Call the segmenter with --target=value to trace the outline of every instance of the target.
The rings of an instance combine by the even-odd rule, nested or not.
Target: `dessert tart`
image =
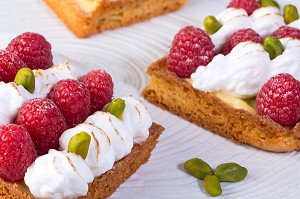
[[[44,0],[48,5],[66,25],[77,37],[87,37],[93,34],[109,29],[114,29],[123,26],[127,26],[134,23],[143,21],[151,18],[160,15],[179,9],[185,4],[187,0],[171,0],[173,1],[165,0],[143,0],[139,1],[129,0]]]
[[[300,43],[300,22],[297,7],[293,5],[280,5],[285,8],[280,10],[277,1],[254,1],[232,0],[224,11],[217,16],[209,16],[204,19],[204,28],[198,28],[190,26],[181,29],[174,38],[169,54],[149,66],[147,72],[150,78],[149,84],[143,91],[143,95],[148,101],[189,121],[227,138],[237,143],[244,143],[267,151],[280,152],[296,151],[300,150],[299,131],[299,115],[298,89],[300,77],[297,68],[300,64],[298,56]]]
[[[135,144],[131,151],[127,156],[114,163],[114,167],[107,171],[99,177],[95,178],[88,186],[88,191],[85,196],[81,196],[80,198],[88,198],[92,199],[97,198],[107,198],[112,195],[115,190],[123,183],[133,175],[141,165],[145,164],[149,159],[152,151],[155,147],[157,143],[159,137],[163,129],[159,124],[153,123],[149,130],[149,136],[143,143],[139,144]],[[23,181],[12,183],[8,182],[1,178],[0,181],[1,190],[0,193],[1,198],[14,199],[29,199],[36,198],[30,191],[26,185]]]
[[[68,61],[52,67],[51,45],[40,34],[27,32],[20,35],[10,42],[5,50],[1,50],[0,77],[1,81],[0,87],[3,91],[0,98],[1,119],[0,124],[1,143],[0,156],[0,197],[9,199],[28,198],[107,198],[123,183],[135,173],[138,168],[149,160],[152,151],[155,147],[164,128],[153,121],[143,102],[131,96],[123,96],[112,100],[114,84],[109,74],[101,70],[93,70],[79,77],[75,77]],[[36,53],[36,45],[41,53],[36,59],[26,59]],[[23,50],[22,44],[27,45],[27,51]],[[3,81],[4,76],[12,79]]]

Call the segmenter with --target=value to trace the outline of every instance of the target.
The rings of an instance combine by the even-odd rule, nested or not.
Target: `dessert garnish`
[[[241,181],[246,177],[248,173],[247,169],[234,162],[224,163],[217,166],[213,172],[213,169],[206,162],[201,159],[197,158],[192,158],[194,159],[187,160],[184,164],[184,168],[188,173],[201,180],[204,180],[204,187],[207,193],[212,196],[218,196],[222,194],[221,182],[237,182]]]
[[[206,162],[201,159],[198,158],[194,158],[189,160],[184,163],[184,169],[187,171],[192,175],[201,180],[203,180],[206,175],[213,175],[213,170]]]
[[[56,198],[60,199],[67,198],[75,198],[86,195],[89,187],[89,183],[92,183],[94,179],[93,175],[90,169],[87,165],[85,161],[81,156],[77,154],[72,152],[62,151],[58,151],[54,149],[50,149],[48,153],[44,155],[38,157],[28,168],[24,178],[24,182],[28,187],[32,195],[36,198]]]
[[[22,105],[18,111],[16,118],[16,123],[26,128],[28,131],[35,145],[38,154],[41,155],[45,154],[51,149],[58,149],[59,145],[59,139],[61,135],[67,128],[66,124],[65,119],[60,110],[55,104],[52,100],[44,98],[35,98],[26,102]]]
[[[217,166],[213,174],[219,178],[221,182],[237,182],[241,181],[247,176],[248,172],[248,170],[244,167],[243,167],[236,163],[231,162],[229,163],[224,163]]]
[[[124,100],[120,99],[122,98],[119,98],[112,100],[108,105],[105,110],[105,111],[110,113],[111,114],[115,116],[119,119],[122,120],[124,110],[126,105],[125,104]]]
[[[78,80],[79,81],[85,85],[89,91],[91,99],[91,105],[90,109],[91,113],[93,113],[98,110],[102,110],[103,107],[111,101],[113,95],[113,91],[114,85],[111,76],[106,72],[102,70],[94,70],[80,77]]]
[[[52,88],[48,94],[47,97],[53,101],[58,107],[62,113],[65,119],[68,128],[71,128],[84,121],[90,114],[91,102],[90,93],[86,86],[82,83],[77,80],[73,79],[63,79],[58,82]]]
[[[299,15],[298,10],[294,5],[288,4],[289,5],[285,5],[284,9],[284,13],[283,14],[284,20],[286,24],[289,24],[299,19]]]
[[[52,49],[51,45],[45,38],[45,37],[40,34],[31,32],[26,32],[16,37],[10,42],[6,48],[6,51],[10,52],[18,56],[25,64],[25,65],[31,69],[45,69],[49,68],[53,66],[53,56],[51,50]]]
[[[260,0],[260,3],[261,7],[265,7],[274,6],[278,8],[279,10],[280,7],[278,3],[276,1],[272,0]]]
[[[300,117],[300,82],[290,75],[285,73],[283,74],[279,74],[273,77],[267,82],[263,85],[261,89],[256,98],[256,110],[259,115],[266,116],[270,118],[277,123],[283,126],[291,127],[295,125],[299,121]]]
[[[178,77],[184,78],[188,78],[197,69],[199,65],[207,65],[213,58],[216,54],[213,44],[208,34],[200,28],[196,28],[191,26],[186,26],[188,27],[183,28],[175,35],[169,55],[167,61],[168,69],[171,71],[176,73]]]
[[[255,43],[259,43],[263,44],[264,39],[256,32],[252,29],[249,28],[245,29],[240,29],[233,33],[226,41],[223,45],[222,50],[221,48],[220,52],[225,55],[229,54],[234,47],[240,43],[248,41],[251,41]]]
[[[80,155],[85,160],[88,153],[88,149],[90,145],[91,140],[91,136],[87,133],[83,131],[79,133],[74,135],[70,140],[68,146],[67,152],[69,152],[74,153]]]
[[[261,6],[260,5],[258,1],[256,0],[231,0],[227,7],[228,8],[244,8],[242,9],[246,10],[247,14],[250,15],[257,9]]]
[[[264,39],[264,47],[265,51],[269,53],[270,57],[271,60],[275,59],[275,58],[283,53],[284,49],[283,45],[282,44],[278,38],[271,36],[269,36]]]
[[[29,133],[24,127],[16,124],[10,124],[6,125],[0,125],[0,146],[1,144],[0,151],[0,176],[4,179],[9,182],[15,182],[21,180],[24,176],[27,169],[31,164],[37,157],[36,149]]]
[[[213,16],[207,16],[204,20],[204,27],[206,32],[210,35],[211,35],[217,32],[222,26],[222,24]]]
[[[0,51],[0,58],[1,56],[0,63],[0,81],[2,81],[6,83],[14,81],[14,79],[17,73],[21,68],[25,67],[25,64],[19,57],[12,53],[7,51],[1,50]]]
[[[273,32],[271,36],[273,36],[279,39],[286,38],[291,37],[289,38],[296,39],[300,40],[300,29],[292,27],[287,26],[283,26]]]
[[[35,79],[33,71],[29,68],[25,67],[23,68],[21,68],[17,73],[15,77],[14,82],[17,85],[22,85],[28,92],[33,93],[35,89]]]
[[[213,175],[208,175],[204,177],[204,186],[205,190],[209,195],[214,196],[218,196],[222,194],[222,190],[219,178],[217,176]]]

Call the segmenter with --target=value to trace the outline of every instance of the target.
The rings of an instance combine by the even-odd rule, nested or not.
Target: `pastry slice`
[[[256,147],[265,150],[277,152],[285,152],[289,151],[300,150],[300,142],[299,138],[300,126],[298,123],[293,129],[287,129],[268,118],[257,115],[254,109],[246,102],[230,95],[221,92],[209,93],[193,88],[189,80],[177,77],[175,73],[169,71],[166,66],[166,56],[150,65],[147,72],[150,77],[149,85],[143,91],[143,96],[150,102],[183,118],[189,121],[227,138],[237,143],[245,143]]]
[[[107,198],[127,179],[135,173],[138,168],[149,160],[152,151],[155,147],[164,128],[154,122],[143,102],[131,96],[125,96],[112,100],[114,84],[109,74],[101,70],[94,70],[82,75],[78,79],[73,75],[75,71],[71,71],[72,67],[67,62],[45,69],[38,69],[22,68],[15,76],[15,82],[0,82],[0,89],[4,91],[0,97],[0,143],[1,147],[0,152],[0,198],[14,199],[37,198]],[[88,114],[82,117],[67,129],[66,119],[78,117],[79,113],[73,111],[76,109],[82,111],[88,110]],[[72,114],[62,114],[63,110],[72,111]],[[64,107],[59,107],[58,103],[64,101]],[[36,40],[29,40],[30,44],[36,42]],[[26,35],[35,35],[35,33],[26,33]],[[32,49],[32,53],[36,53],[36,49]],[[89,111],[95,107],[94,111]]]
[[[209,16],[204,18],[204,28],[189,26],[182,28],[175,36],[169,54],[163,58],[150,65],[147,71],[150,78],[149,84],[143,91],[143,96],[149,101],[191,122],[238,143],[244,143],[265,150],[276,152],[300,151],[299,129],[300,115],[300,101],[298,97],[300,90],[300,76],[299,72],[300,60],[298,55],[300,51],[300,27],[297,7],[292,4],[279,6],[285,6],[282,12],[277,6],[276,2],[271,5],[260,4],[255,0],[248,1],[231,1],[227,8],[217,16]],[[240,4],[236,2],[244,2]]]
[[[86,196],[80,197],[81,198],[87,198],[91,199],[102,198],[106,198],[113,194],[114,191],[123,183],[134,174],[139,167],[144,164],[149,160],[152,150],[154,149],[163,130],[163,127],[155,123],[153,123],[149,130],[149,137],[145,141],[140,144],[136,144],[128,155],[114,164],[113,168],[105,172],[104,174],[97,178],[95,178],[93,182],[89,184],[89,190]],[[7,182],[0,178],[0,197],[8,199],[34,199],[27,186],[23,183],[25,182],[11,183]]]
[[[48,5],[66,25],[77,37],[87,37],[93,34],[109,29],[114,29],[123,26],[127,26],[134,23],[143,21],[151,18],[160,15],[176,10],[183,6],[187,0],[137,0],[139,1],[131,0],[44,0]]]

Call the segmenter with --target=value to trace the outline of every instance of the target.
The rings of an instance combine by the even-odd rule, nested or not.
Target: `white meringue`
[[[266,52],[261,44],[250,42],[242,42],[232,49],[231,53],[226,56],[220,54],[215,57],[206,67],[202,66],[199,66],[195,73],[191,75],[193,87],[200,90],[208,92],[223,91],[227,92],[236,97],[241,98],[249,98],[253,97],[257,94],[264,83],[266,82],[271,61],[267,52]]]
[[[146,140],[149,135],[149,129],[151,126],[153,121],[148,111],[142,101],[141,101],[129,96],[130,97],[121,97],[125,102],[125,108],[123,114],[122,120],[127,127],[131,133],[133,137],[133,141],[138,144],[141,143]]]
[[[23,86],[19,86],[17,85],[13,82],[8,83],[0,82],[0,91],[1,89],[0,96],[0,124],[7,124],[12,123],[16,115],[18,110],[22,105],[23,103],[27,101],[30,94]]]
[[[99,112],[96,112],[92,115],[87,118],[85,122],[87,123],[91,123],[93,124],[104,131],[108,136],[114,149],[115,157],[116,161],[122,158],[131,152],[131,150],[133,146],[133,138],[131,134],[123,122],[110,113],[98,111]]]
[[[78,133],[82,132],[86,132],[91,136],[91,140],[87,156],[85,160],[87,164],[92,171],[95,178],[98,177],[105,172],[113,167],[115,160],[115,156],[113,148],[111,142],[109,138],[104,131],[100,129],[94,125],[90,123],[81,123],[74,127],[65,131],[61,136],[59,140],[60,148],[61,150],[65,150],[68,148],[68,144],[72,136]]]
[[[257,32],[260,36],[264,37],[270,34],[281,26],[285,25],[283,17],[280,13],[279,9],[276,7],[271,6],[267,7],[262,7],[255,10],[249,17],[245,10],[241,8],[228,8],[219,14],[216,18],[223,26],[215,33],[211,35],[212,42],[213,42],[218,52],[228,37],[229,37],[235,32],[240,29],[250,28]]]
[[[59,81],[63,79],[75,79],[75,78],[70,69],[70,67],[67,62],[63,63],[45,70],[40,69],[36,70],[32,70],[35,76],[35,89],[33,94],[34,98],[46,97],[47,95],[50,91],[53,86]]]
[[[291,75],[295,78],[300,81],[300,69],[299,71],[300,63],[300,40],[288,37],[280,39],[280,40],[283,45],[285,50],[283,51],[282,55],[277,56],[276,58],[272,60],[268,77],[268,79],[280,73],[287,73]]]
[[[91,183],[94,179],[91,171],[84,160],[78,155],[71,153],[64,152],[51,149],[48,154],[38,157],[34,162],[27,170],[25,174],[24,180],[25,184],[29,187],[31,193],[37,198],[63,199],[64,198],[74,198],[86,195],[88,191],[88,183]]]

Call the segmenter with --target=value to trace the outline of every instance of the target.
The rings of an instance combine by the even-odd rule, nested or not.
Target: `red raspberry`
[[[24,176],[27,169],[31,164],[37,157],[37,154],[35,149],[34,144],[27,130],[23,127],[19,125],[13,124],[6,125],[0,126],[0,177],[7,181],[14,182],[22,179]]]
[[[36,33],[26,32],[25,32],[12,40],[7,47],[6,50],[15,54],[30,68],[33,69],[46,69],[52,66],[53,64],[52,60],[53,58],[51,50],[51,44],[41,35]]]
[[[256,0],[231,0],[231,1],[227,7],[228,8],[243,8],[248,13],[249,17],[254,11],[255,10],[261,7],[260,6],[260,5],[258,1]]]
[[[26,66],[25,65],[23,61],[17,56],[14,54],[7,51],[0,50],[0,81],[9,82],[13,82],[16,75],[19,69],[20,69]]]
[[[281,27],[272,33],[272,37],[273,36],[279,39],[286,37],[290,37],[295,39],[299,39],[300,41],[300,31],[299,29],[287,26],[283,26]]]
[[[91,113],[93,113],[96,111],[102,110],[102,109],[105,105],[111,101],[113,95],[113,91],[114,85],[112,79],[110,75],[104,71],[100,70],[94,70],[79,78],[79,81],[83,83],[88,89],[90,93],[91,97]]]
[[[70,79],[65,79],[58,82],[51,90],[48,95],[48,98],[52,100],[58,107],[62,113],[65,118],[66,123],[69,129],[78,124],[83,122],[90,114],[90,94],[88,90],[85,85],[76,80]]]
[[[21,125],[25,127],[28,131],[35,145],[38,154],[42,155],[46,153],[51,149],[57,149],[59,146],[59,138],[61,135],[67,128],[64,117],[57,106],[49,99],[41,98],[35,98],[23,104],[18,113],[16,119],[16,123]]]
[[[188,78],[200,66],[206,66],[213,58],[217,54],[214,48],[214,44],[212,43],[211,39],[207,33],[199,28],[196,28],[192,26],[188,26],[181,29],[175,36],[167,60],[167,66],[169,70],[176,73],[178,77],[183,78]]]
[[[264,84],[257,96],[256,101],[256,108],[259,115],[270,117],[274,121],[284,126],[293,126],[299,121],[300,117],[300,82],[288,74],[282,73],[284,74],[279,74],[271,78],[268,82]]]
[[[221,53],[225,55],[229,54],[233,48],[237,45],[242,42],[249,41],[256,42],[254,43],[259,43],[263,44],[263,39],[258,33],[251,29],[240,29],[232,34],[226,41],[221,50]]]

